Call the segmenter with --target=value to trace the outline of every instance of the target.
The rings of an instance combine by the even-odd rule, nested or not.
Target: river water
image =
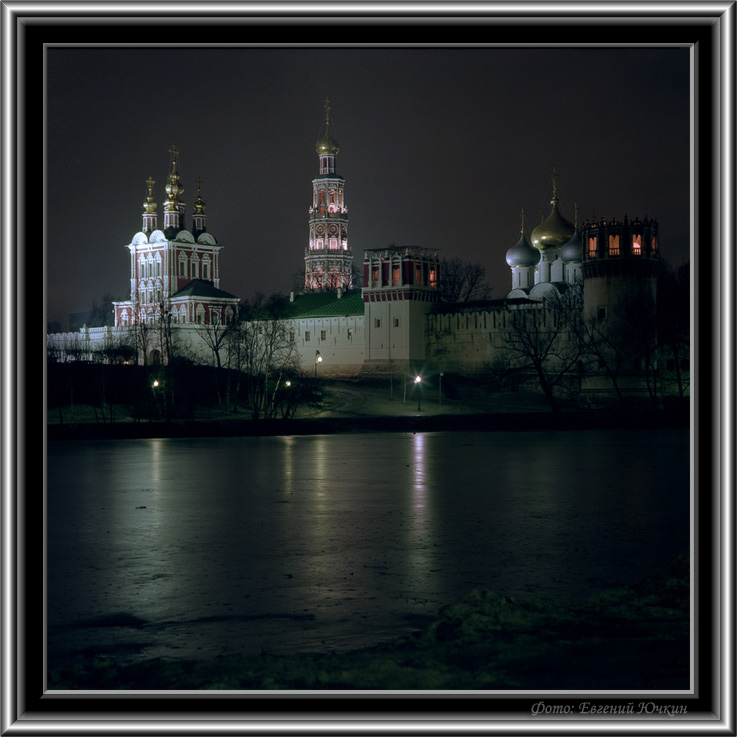
[[[201,658],[237,653],[349,650],[388,640],[418,628],[440,609],[478,587],[517,597],[583,595],[646,576],[689,545],[690,515],[689,435],[685,430],[591,431],[386,433],[214,439],[159,439],[49,443],[47,490],[47,600],[49,668],[79,653],[111,656],[122,662],[154,657]]]

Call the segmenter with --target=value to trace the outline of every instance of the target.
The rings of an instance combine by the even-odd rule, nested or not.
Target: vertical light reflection
[[[283,454],[282,453],[283,489],[286,495],[291,495],[294,491],[294,462],[295,440],[294,436],[282,436]]]
[[[435,578],[433,550],[432,511],[431,479],[429,477],[428,439],[426,434],[418,433],[413,435],[412,450],[411,481],[409,504],[410,539],[407,546],[407,592],[420,604],[432,599],[437,588]]]
[[[151,482],[153,483],[152,490],[157,492],[157,485],[161,482],[162,476],[161,477],[163,446],[163,440],[159,438],[150,439],[151,447]]]

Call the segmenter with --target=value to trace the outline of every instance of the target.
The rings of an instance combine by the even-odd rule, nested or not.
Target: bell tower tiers
[[[336,173],[335,161],[340,149],[330,131],[330,103],[326,98],[325,105],[324,131],[316,144],[316,151],[319,157],[319,174],[313,181],[313,192],[312,205],[309,210],[309,242],[305,252],[305,290],[316,291],[350,289],[352,285],[352,255],[347,243],[348,213],[344,198],[344,178]]]

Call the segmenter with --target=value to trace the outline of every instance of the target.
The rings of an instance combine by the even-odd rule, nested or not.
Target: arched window
[[[198,324],[204,324],[205,311],[203,305],[199,304],[196,311],[196,320]]]
[[[191,258],[190,265],[190,270],[192,280],[199,278],[199,259],[197,255],[193,254]]]
[[[638,256],[642,254],[642,234],[637,234],[633,236],[632,247],[632,251],[633,255],[637,255]]]
[[[590,258],[595,258],[597,251],[597,240],[596,236],[590,236],[588,240],[588,253]]]
[[[180,254],[179,259],[179,278],[187,278],[187,262],[185,254]]]

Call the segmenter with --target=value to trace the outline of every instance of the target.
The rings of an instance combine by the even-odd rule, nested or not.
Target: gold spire
[[[157,204],[154,199],[153,188],[155,181],[150,175],[146,180],[147,188],[146,200],[143,204],[143,208],[144,214],[155,214],[156,212]]]
[[[524,234],[525,226],[525,213],[524,208],[522,208],[521,213],[521,233]]]
[[[325,134],[316,142],[316,150],[318,154],[336,155],[339,151],[339,144],[330,135],[330,112],[331,108],[329,98],[326,97],[325,102],[325,116],[324,120],[325,128]]]
[[[197,178],[196,182],[197,184],[197,195],[193,205],[194,210],[194,214],[199,215],[205,215],[205,203],[201,196],[201,192],[202,182],[201,178]]]
[[[552,173],[552,197],[551,204],[554,204],[558,202],[557,193],[557,179],[556,168],[557,167],[553,166]]]

